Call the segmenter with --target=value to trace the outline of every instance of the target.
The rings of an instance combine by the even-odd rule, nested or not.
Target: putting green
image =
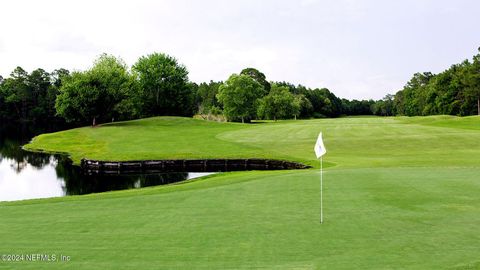
[[[72,256],[68,263],[25,262],[21,263],[0,262],[0,269],[58,269],[66,267],[77,269],[303,269],[476,269],[480,267],[478,225],[480,221],[480,140],[480,117],[463,118],[439,116],[422,118],[349,118],[277,122],[247,125],[227,123],[215,123],[183,118],[154,118],[108,125],[97,128],[84,128],[39,136],[26,148],[69,152],[77,163],[81,157],[104,159],[259,157],[295,160],[319,167],[313,153],[313,147],[318,131],[323,130],[327,154],[324,159],[330,166],[325,173],[325,224],[319,225],[319,177],[318,170],[225,173],[182,184],[90,195],[6,203],[0,203],[0,254],[23,253],[52,253]]]

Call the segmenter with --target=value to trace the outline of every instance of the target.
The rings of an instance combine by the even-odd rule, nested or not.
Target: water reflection
[[[0,162],[0,201],[8,201],[33,198],[40,198],[64,196],[65,194],[65,181],[57,178],[53,158],[51,164],[42,166],[37,166],[29,163],[25,160],[16,160],[9,158],[3,158]]]
[[[38,198],[56,197],[70,195],[76,195],[94,193],[116,190],[137,188],[168,184],[206,175],[210,173],[191,173],[185,172],[163,173],[144,175],[84,175],[78,166],[73,166],[69,160],[63,156],[57,156],[46,154],[28,152],[21,150],[21,146],[28,141],[31,136],[26,136],[24,131],[20,132],[10,129],[8,131],[0,129],[0,201],[7,201]]]
[[[168,184],[183,181],[191,178],[188,172],[183,172],[163,173],[147,175],[84,175],[77,167],[61,165],[62,166],[56,166],[56,172],[58,177],[64,179],[65,185],[65,195],[76,195],[101,192],[117,190],[137,188],[160,185]]]

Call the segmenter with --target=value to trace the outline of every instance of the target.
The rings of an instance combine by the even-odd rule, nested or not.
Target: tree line
[[[25,121],[32,121],[42,124],[50,122],[60,122],[62,119],[56,115],[55,102],[64,78],[69,75],[69,71],[64,69],[57,69],[50,73],[42,69],[37,69],[29,73],[20,67],[16,67],[9,77],[5,79],[0,75],[0,119],[2,123],[13,123]]]
[[[191,116],[194,112],[194,94],[196,85],[188,81],[188,72],[185,66],[179,64],[175,58],[164,54],[155,53],[141,58],[129,69],[122,59],[104,53],[95,61],[89,70],[71,72],[65,69],[59,69],[49,73],[42,69],[38,69],[28,73],[19,66],[6,78],[0,77],[0,119],[2,123],[31,122],[42,125],[49,124],[68,124],[76,126],[121,120],[125,120],[160,115],[172,115]]]
[[[394,95],[386,95],[382,100],[349,100],[338,97],[326,88],[310,88],[285,82],[276,82],[268,81],[265,75],[257,69],[247,68],[231,76],[224,81],[213,81],[197,84],[188,80],[188,69],[174,57],[161,53],[154,53],[140,58],[129,68],[122,59],[104,53],[95,60],[92,67],[84,71],[69,71],[62,68],[49,72],[39,68],[29,73],[20,67],[15,68],[8,78],[0,77],[0,123],[32,122],[40,125],[69,123],[74,126],[163,115],[183,116],[202,115],[223,115],[227,120],[246,122],[257,119],[282,119],[336,117],[344,115],[377,115],[384,116],[405,115],[409,116],[443,114],[462,116],[480,114],[480,53],[459,64],[455,64],[437,75],[430,72],[415,73],[403,88]]]
[[[393,110],[395,115],[419,116],[422,115],[436,115],[440,114],[464,116],[480,114],[480,53],[472,57],[472,61],[466,60],[458,64],[454,64],[448,69],[438,74],[432,74],[431,72],[415,73],[409,82],[403,88],[395,94],[393,102]]]
[[[7,79],[0,76],[0,120],[4,123],[29,122],[41,125],[50,124],[68,124],[74,126],[140,118],[160,115],[189,116],[196,114],[224,115],[227,120],[247,122],[257,119],[276,119],[335,117],[342,115],[351,115],[372,114],[371,107],[375,102],[371,100],[348,100],[339,98],[326,88],[310,88],[285,82],[269,82],[263,73],[253,68],[247,68],[223,81],[213,81],[197,84],[188,80],[188,69],[174,57],[161,53],[154,53],[140,58],[129,68],[122,59],[104,53],[96,59],[91,68],[83,71],[70,71],[62,68],[49,72],[39,68],[29,73],[18,66]]]
[[[67,124],[74,126],[163,115],[190,116],[197,114],[223,115],[229,121],[247,122],[257,119],[282,119],[336,117],[344,115],[379,115],[383,116],[402,115],[429,115],[433,114],[472,115],[480,112],[480,54],[475,55],[472,61],[466,60],[436,75],[429,72],[416,73],[403,89],[380,100],[349,100],[338,97],[326,88],[311,88],[282,81],[268,81],[265,75],[257,69],[247,68],[231,76],[224,81],[213,81],[197,84],[188,80],[188,69],[174,57],[161,53],[153,53],[140,58],[129,68],[122,59],[104,53],[96,59],[91,68],[83,71],[70,71],[62,68],[49,72],[39,68],[29,73],[20,67],[15,68],[8,78],[0,77],[0,119],[2,123],[32,122],[40,125],[51,124]]]

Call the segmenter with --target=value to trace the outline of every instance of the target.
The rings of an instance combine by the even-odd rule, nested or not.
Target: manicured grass
[[[424,118],[350,118],[279,122],[249,125],[206,122],[183,118],[153,118],[92,128],[85,128],[37,137],[27,148],[67,152],[77,161],[82,157],[119,160],[153,158],[265,157],[295,160],[317,166],[312,147],[319,131],[323,130],[328,151],[325,161],[331,166],[325,171],[325,224],[319,224],[319,170],[225,173],[182,184],[92,195],[6,203],[0,203],[0,253],[60,253],[73,257],[69,263],[0,263],[0,269],[60,269],[66,266],[73,269],[376,269],[480,269],[478,225],[480,221],[480,144],[479,117],[461,118],[440,116]]]
[[[250,144],[222,138],[223,134],[231,131],[236,132],[250,129],[257,125],[244,125],[236,123],[220,123],[188,118],[167,117],[151,118],[134,121],[108,124],[95,128],[87,127],[50,134],[46,134],[36,137],[31,144],[25,146],[26,149],[33,150],[40,149],[50,151],[66,152],[70,154],[75,163],[79,163],[81,158],[86,157],[91,159],[112,160],[166,159],[193,158],[226,158],[245,157],[250,158],[254,157],[263,158],[289,158],[288,156],[268,151],[260,147]]]

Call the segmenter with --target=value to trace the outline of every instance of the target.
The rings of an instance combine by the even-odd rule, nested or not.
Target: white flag
[[[326,149],[323,142],[322,136],[322,132],[321,131],[316,142],[314,149],[315,153],[317,158],[319,158],[325,154],[326,153]]]

